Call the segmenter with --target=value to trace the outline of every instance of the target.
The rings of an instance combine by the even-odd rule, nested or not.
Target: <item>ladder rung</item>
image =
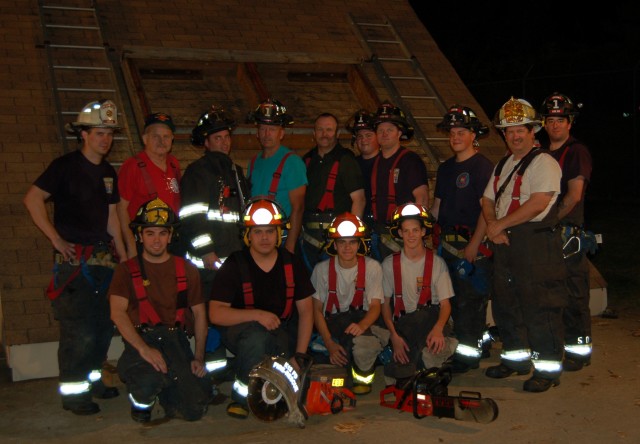
[[[113,89],[112,89],[90,88],[57,88],[58,91],[73,92],[114,92],[117,90]]]
[[[106,49],[102,46],[92,46],[70,45],[48,44],[49,48],[70,49],[76,49],[97,50],[103,50]]]
[[[405,58],[400,58],[386,57],[384,58],[378,58],[378,60],[383,61],[396,61],[407,62],[411,62],[412,60],[413,59]]]
[[[84,11],[95,11],[95,9],[93,8],[74,7],[64,6],[44,6],[43,4],[42,8],[45,9],[65,10]]]
[[[439,137],[426,137],[426,140],[431,141],[449,141],[449,138]]]
[[[375,43],[392,44],[400,44],[400,42],[393,40],[383,40],[374,39],[370,40],[367,40],[367,42],[371,43]]]
[[[412,116],[417,120],[440,120],[443,118],[440,116]]]
[[[84,30],[99,30],[100,28],[96,26],[85,26],[67,25],[63,25],[47,24],[46,27],[49,28],[71,29]]]
[[[404,96],[400,96],[401,98],[406,99],[418,99],[433,100],[437,98],[433,96],[417,96],[408,95]]]
[[[401,80],[425,80],[425,78],[420,76],[391,76],[388,78],[392,79]]]
[[[54,70],[55,69],[65,69],[86,70],[93,70],[108,71],[112,69],[108,67],[101,67],[83,66],[61,65],[53,65]]]
[[[361,26],[380,27],[387,27],[391,26],[387,23],[376,23],[360,22],[362,23],[357,23],[357,25]]]

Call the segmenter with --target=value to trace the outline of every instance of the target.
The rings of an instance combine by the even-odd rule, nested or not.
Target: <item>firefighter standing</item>
[[[452,373],[463,373],[472,368],[478,368],[483,350],[483,336],[485,332],[488,300],[490,291],[491,271],[490,252],[483,244],[486,228],[486,224],[481,212],[481,198],[492,173],[493,163],[478,151],[478,137],[488,133],[488,128],[481,123],[472,109],[454,104],[444,116],[438,127],[449,134],[449,142],[454,155],[439,166],[433,204],[429,213],[438,221],[434,228],[433,243],[447,264],[456,297],[452,301],[452,315],[455,333],[458,343],[451,367]]]
[[[311,281],[316,291],[313,296],[314,322],[328,352],[331,364],[347,367],[353,380],[353,393],[358,394],[370,393],[373,382],[376,359],[386,343],[382,343],[369,329],[380,316],[380,306],[384,299],[382,288],[382,274],[380,264],[374,259],[365,256],[368,250],[365,242],[366,228],[359,217],[350,213],[344,213],[334,218],[327,230],[328,245],[326,249],[331,258],[316,264],[311,277]]]
[[[555,202],[560,191],[561,170],[558,164],[550,155],[535,147],[535,133],[542,127],[539,115],[526,100],[512,98],[499,109],[494,122],[495,126],[503,130],[510,153],[498,163],[483,196],[483,214],[487,223],[487,236],[491,240],[494,262],[492,312],[500,331],[502,351],[500,364],[486,369],[486,376],[493,378],[505,378],[515,373],[521,375],[528,374],[533,362],[534,374],[522,385],[525,391],[542,392],[558,384],[562,369],[563,344],[562,325],[562,310],[566,304],[566,268],[563,261],[560,233]]]
[[[243,218],[245,228],[244,241],[248,248],[234,253],[226,260],[216,275],[212,297],[209,307],[209,318],[212,323],[220,327],[223,345],[234,355],[235,379],[232,390],[232,402],[227,408],[227,414],[237,418],[246,418],[249,412],[247,403],[249,372],[267,356],[283,355],[287,360],[297,353],[306,353],[313,328],[313,308],[311,296],[314,292],[305,266],[299,258],[284,248],[279,248],[282,241],[282,232],[286,227],[286,220],[282,209],[272,200],[259,198],[252,201],[246,209]],[[297,368],[297,363],[292,358],[291,363]]]
[[[385,301],[382,307],[382,319],[386,328],[389,332],[393,355],[392,361],[385,365],[385,375],[398,379],[413,376],[416,369],[440,366],[453,352],[452,342],[446,337],[444,331],[451,313],[451,304],[450,300],[454,295],[450,277],[445,261],[425,246],[425,238],[432,227],[430,215],[423,206],[413,203],[398,206],[392,217],[392,225],[390,230],[394,236],[402,238],[403,242],[402,250],[386,257],[382,264]]]
[[[365,202],[364,185],[362,175],[352,152],[338,143],[339,132],[337,119],[333,114],[323,113],[318,116],[314,123],[314,138],[317,145],[302,157],[306,166],[308,185],[305,195],[301,249],[305,262],[310,272],[320,259],[326,259],[324,247],[325,233],[326,229],[337,214],[348,212],[362,217]]]
[[[409,202],[428,207],[429,201],[428,177],[425,165],[419,155],[401,145],[401,141],[409,140],[413,137],[414,129],[408,122],[403,111],[389,102],[384,102],[378,109],[374,118],[377,140],[381,149],[380,155],[376,157],[372,170],[371,185],[372,194],[371,201],[374,224],[374,231],[379,239],[379,246],[383,259],[386,255],[400,250],[400,245],[388,235],[387,227],[397,206]]]
[[[589,273],[589,264],[586,254],[587,234],[584,227],[584,196],[592,173],[592,159],[587,147],[570,134],[577,112],[571,99],[564,94],[553,93],[544,100],[541,113],[544,120],[544,127],[548,135],[550,153],[559,163],[562,170],[561,189],[558,199],[558,217],[563,226],[562,232],[563,236],[565,261],[569,275],[567,282],[569,293],[568,307],[563,311],[565,354],[563,362],[563,371],[577,371],[590,364],[592,347],[591,328],[591,315],[589,305],[590,288]]]
[[[174,138],[175,126],[170,115],[159,112],[147,116],[142,137],[144,145],[144,150],[125,160],[118,172],[118,182],[121,199],[117,207],[122,230],[129,256],[133,257],[137,250],[136,242],[129,227],[129,222],[134,218],[137,211],[142,204],[154,198],[159,198],[166,202],[176,214],[180,207],[180,189],[179,185],[181,176],[180,164],[177,158],[170,153]]]
[[[174,256],[167,251],[177,220],[171,208],[158,198],[142,205],[131,223],[131,228],[139,245],[139,254],[117,267],[109,290],[112,318],[123,338],[125,347],[117,365],[119,374],[126,383],[132,405],[131,416],[134,421],[145,423],[150,422],[152,410],[157,399],[163,407],[166,417],[171,418],[179,414],[184,419],[190,421],[198,420],[206,413],[211,393],[211,382],[205,376],[204,355],[207,330],[207,316],[201,292],[199,275],[195,267],[180,257]],[[192,323],[195,340],[195,356],[192,351],[185,328]]]
[[[247,168],[252,197],[265,196],[275,201],[282,207],[286,217],[289,221],[289,229],[283,233],[285,238],[284,247],[291,252],[295,252],[301,230],[307,181],[305,166],[300,157],[291,150],[280,144],[285,135],[285,127],[294,124],[293,120],[285,108],[278,100],[268,99],[258,105],[257,109],[250,115],[250,119],[257,125],[257,138],[261,147],[261,153],[253,157],[250,161]]]
[[[372,193],[371,184],[372,171],[376,160],[380,152],[380,147],[377,141],[374,123],[374,115],[364,109],[360,109],[352,117],[347,125],[347,129],[352,133],[352,142],[360,153],[355,157],[363,176],[365,196],[365,205],[362,220],[369,229],[370,235],[376,237],[375,241],[370,242],[370,255],[380,262],[383,260],[378,244],[377,234],[373,231],[375,227],[371,204],[371,197]]]
[[[59,321],[60,333],[58,354],[59,386],[63,408],[79,415],[90,415],[100,411],[99,405],[91,400],[92,396],[104,399],[118,396],[116,387],[105,387],[101,380],[101,371],[114,330],[109,315],[109,307],[106,293],[115,266],[110,245],[112,241],[118,256],[123,260],[127,258],[115,206],[119,200],[117,177],[114,169],[105,159],[112,145],[114,131],[118,129],[116,105],[108,99],[87,104],[79,114],[76,122],[68,125],[67,129],[74,132],[82,142],[81,149],[62,156],[53,161],[42,175],[37,178],[24,197],[24,203],[37,227],[48,237],[54,249],[54,275],[48,291],[55,318]],[[50,197],[54,203],[54,222],[49,221],[45,203]]]

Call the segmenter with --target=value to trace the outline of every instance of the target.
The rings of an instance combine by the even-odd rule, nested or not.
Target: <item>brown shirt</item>
[[[175,316],[177,295],[176,270],[175,260],[172,256],[171,259],[159,264],[149,262],[144,259],[144,269],[150,283],[145,289],[150,302],[164,325],[174,326],[176,322]],[[135,292],[133,281],[126,265],[121,263],[115,270],[108,294],[127,298],[129,302],[127,312],[134,326],[140,324],[139,317],[139,304]],[[185,260],[185,272],[187,280],[187,303],[189,307],[204,303],[201,290],[200,280],[197,268],[189,262]]]

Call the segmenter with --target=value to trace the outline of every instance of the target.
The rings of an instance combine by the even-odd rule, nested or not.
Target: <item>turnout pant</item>
[[[566,357],[582,362],[589,362],[591,355],[591,314],[589,305],[590,295],[589,268],[588,260],[585,252],[581,251],[565,260],[569,276],[567,280],[568,294],[568,305],[563,312],[565,351]]]
[[[499,328],[503,347],[501,362],[513,370],[527,371],[533,362],[537,375],[551,379],[560,375],[564,343],[563,339],[562,310],[567,305],[566,273],[559,230],[554,230],[551,223],[543,222],[527,223],[511,228],[508,232],[510,245],[494,245],[493,315]]]
[[[211,381],[207,376],[200,378],[192,373],[191,366],[194,356],[185,332],[178,328],[169,328],[165,326],[139,328],[139,334],[148,345],[160,351],[168,367],[168,372],[164,374],[156,370],[146,361],[141,357],[137,350],[125,341],[125,349],[117,364],[119,374],[126,383],[130,396],[136,404],[151,407],[157,398],[164,409],[166,416],[173,417],[178,411],[186,421],[193,421],[198,420],[206,413],[211,394]]]

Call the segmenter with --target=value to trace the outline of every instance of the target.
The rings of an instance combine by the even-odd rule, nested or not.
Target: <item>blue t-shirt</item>
[[[481,154],[477,153],[463,162],[456,162],[455,156],[450,158],[440,165],[437,173],[434,197],[441,199],[439,210],[438,222],[443,228],[458,225],[466,226],[473,231],[476,225],[481,209],[480,201],[488,182],[492,176],[494,166],[491,161]]]
[[[290,191],[307,184],[306,167],[300,156],[294,154],[287,158],[283,167],[275,198],[276,202],[280,204],[287,217],[289,217],[292,209],[289,194]],[[273,179],[273,175],[277,169],[283,157],[292,150],[284,146],[280,146],[277,152],[272,156],[266,159],[260,154],[256,157],[252,169],[251,161],[248,167],[249,178],[251,185],[251,197],[262,195],[267,196]]]

